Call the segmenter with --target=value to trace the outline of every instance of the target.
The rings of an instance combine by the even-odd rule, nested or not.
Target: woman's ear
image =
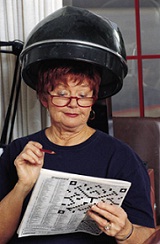
[[[47,108],[48,108],[48,101],[46,97],[42,96],[38,98],[40,99],[39,100],[44,107]]]

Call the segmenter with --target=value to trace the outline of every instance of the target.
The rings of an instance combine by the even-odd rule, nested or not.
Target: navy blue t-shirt
[[[56,155],[45,154],[44,164],[43,168],[65,172],[98,177],[116,179],[130,181],[132,184],[130,189],[122,205],[123,208],[126,212],[130,221],[134,224],[140,225],[153,228],[154,224],[153,216],[150,201],[150,183],[148,174],[146,168],[141,160],[130,147],[105,133],[98,130],[87,140],[84,142],[74,146],[60,146],[49,141],[45,134],[45,130],[43,130],[34,134],[21,138],[15,140],[9,145],[6,148],[0,159],[0,201],[13,188],[17,181],[17,176],[16,169],[14,165],[14,160],[24,147],[29,141],[36,141],[42,144],[44,148],[55,151]],[[26,237],[18,238],[16,232],[15,235],[9,243],[24,243],[31,244],[29,243],[39,244],[43,243],[50,244],[48,243],[67,244],[81,244],[116,243],[114,238],[106,236],[103,232],[99,237],[84,233],[78,233],[58,235],[34,237]],[[29,194],[24,203],[22,214],[22,217],[30,196]]]

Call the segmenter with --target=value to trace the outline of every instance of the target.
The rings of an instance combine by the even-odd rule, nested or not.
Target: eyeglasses
[[[51,95],[50,93],[48,94],[51,96],[51,100],[52,104],[58,107],[64,107],[68,105],[71,101],[72,99],[76,99],[77,103],[80,107],[85,107],[83,108],[90,107],[94,104],[94,103],[96,99],[93,97],[87,97],[81,98],[72,96],[68,97],[55,95]]]

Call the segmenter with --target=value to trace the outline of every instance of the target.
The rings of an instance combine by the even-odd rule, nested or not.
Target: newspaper
[[[110,204],[121,205],[129,189],[131,184],[130,182],[110,179],[99,178],[55,171],[44,169],[42,169],[39,177],[35,186],[26,210],[23,218],[17,232],[19,237],[35,235],[39,236],[42,235],[51,235],[78,232],[86,232],[95,235],[99,235],[101,231],[96,224],[86,213],[87,211],[92,205],[102,201]]]

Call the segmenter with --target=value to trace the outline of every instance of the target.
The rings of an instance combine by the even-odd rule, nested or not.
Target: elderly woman
[[[136,154],[126,145],[105,133],[92,128],[87,125],[88,120],[92,111],[92,106],[98,97],[102,76],[99,66],[84,61],[46,60],[38,65],[36,89],[39,99],[43,106],[47,109],[50,116],[51,124],[49,127],[34,134],[17,139],[7,146],[1,158],[0,167],[0,243],[42,243],[75,244],[81,243],[85,244],[94,243],[122,243],[141,244],[147,239],[154,230],[154,224],[152,210],[150,202],[150,185],[147,172],[142,162]],[[129,181],[133,183],[121,207],[100,202],[96,205],[93,205],[87,213],[96,223],[98,227],[102,230],[102,234],[96,236],[82,232],[59,235],[45,236],[33,236],[21,238],[17,237],[16,231],[28,203],[34,185],[38,178],[42,167],[47,169],[98,177],[105,178],[119,179]],[[57,152],[54,156],[41,151],[42,147]]]

